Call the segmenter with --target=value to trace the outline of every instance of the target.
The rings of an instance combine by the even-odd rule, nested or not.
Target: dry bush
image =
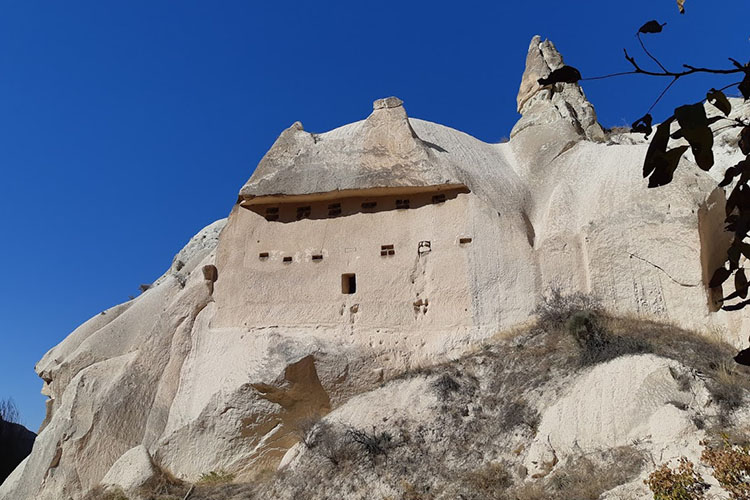
[[[699,500],[705,498],[705,493],[709,486],[703,479],[701,475],[694,470],[694,464],[684,457],[681,457],[677,467],[673,469],[666,464],[662,464],[658,469],[652,472],[644,482],[654,494],[654,500]]]
[[[528,427],[531,431],[536,432],[540,421],[540,416],[537,410],[529,406],[525,399],[521,398],[501,408],[497,422],[500,430],[507,432],[519,426],[524,425]]]
[[[441,401],[447,400],[451,394],[459,390],[460,386],[458,382],[448,373],[444,373],[432,382],[431,386],[437,393]]]
[[[325,458],[336,467],[341,465],[346,462],[354,461],[358,455],[353,442],[347,435],[346,430],[339,426],[326,421],[321,421],[315,428],[311,440],[310,449],[315,453]]]
[[[624,336],[614,335],[607,331],[602,324],[601,313],[594,311],[581,311],[573,314],[567,321],[565,326],[568,333],[573,336],[580,350],[579,359],[581,366],[588,366],[606,362],[621,356],[633,354],[640,354],[653,351],[650,344],[642,340]]]
[[[589,313],[598,314],[602,312],[601,302],[591,295],[578,292],[567,295],[563,295],[559,288],[552,288],[548,293],[543,296],[542,301],[532,312],[538,317],[538,328],[544,330],[557,329],[562,328],[571,317],[578,313]]]
[[[490,463],[476,469],[468,471],[460,478],[461,488],[464,493],[460,498],[483,500],[504,500],[507,498],[506,493],[507,489],[512,485],[512,477],[508,470],[507,464],[501,463]]]
[[[157,473],[146,483],[138,490],[139,498],[146,500],[181,500],[190,488],[189,484],[175,477],[170,471],[157,465]]]
[[[321,417],[317,414],[311,414],[298,420],[295,427],[294,432],[299,439],[307,449],[312,449],[314,442],[314,433],[315,429],[321,421]]]

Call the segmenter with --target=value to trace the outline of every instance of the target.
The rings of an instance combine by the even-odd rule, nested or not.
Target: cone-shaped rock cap
[[[394,96],[374,101],[373,111],[367,119],[321,134],[313,134],[305,131],[299,121],[284,131],[260,162],[253,175],[240,191],[240,198],[246,200],[260,197],[285,195],[289,196],[350,190],[392,187],[419,187],[458,183],[455,173],[449,168],[440,168],[441,163],[433,151],[434,145],[421,140],[412,128],[401,100]]]
[[[558,122],[561,127],[569,126],[574,128],[578,135],[589,140],[601,141],[604,137],[603,130],[597,121],[595,110],[584,94],[582,89],[578,83],[564,83],[548,86],[539,85],[538,79],[546,77],[553,71],[564,66],[562,57],[550,40],[543,40],[537,35],[531,41],[526,59],[526,67],[523,74],[517,98],[517,110],[523,116],[514,127],[510,137],[513,137],[523,130],[538,125],[549,125]]]

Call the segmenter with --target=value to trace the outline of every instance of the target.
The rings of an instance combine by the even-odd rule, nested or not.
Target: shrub
[[[651,352],[652,348],[648,343],[631,337],[613,335],[605,329],[598,313],[594,311],[580,311],[572,314],[565,324],[566,330],[574,339],[579,348],[579,361],[582,366],[588,366],[608,361],[624,355]]]
[[[750,498],[750,446],[746,444],[742,445],[731,445],[725,436],[721,447],[714,447],[703,441],[704,449],[700,459],[713,468],[713,475],[719,483],[729,494],[731,499],[743,500]]]
[[[512,484],[512,478],[507,469],[507,465],[502,463],[490,463],[480,468],[468,472],[462,477],[461,482],[464,489],[470,491],[473,497],[485,500],[494,499],[503,500],[507,498],[506,491]],[[461,498],[466,497],[462,494]]]
[[[431,383],[432,387],[437,393],[441,401],[445,401],[453,393],[457,391],[460,387],[459,383],[448,373],[445,373]]]
[[[596,314],[601,313],[602,309],[599,301],[591,295],[578,292],[568,295],[562,295],[560,288],[553,288],[542,298],[542,302],[532,311],[538,318],[540,326],[546,329],[563,327],[568,320],[576,313],[591,313]]]
[[[314,432],[321,420],[318,415],[310,415],[303,418],[298,421],[295,427],[295,433],[300,440],[307,449],[312,449],[314,442]]]
[[[701,475],[694,470],[694,464],[684,457],[680,457],[677,468],[673,469],[666,464],[662,464],[658,469],[652,472],[644,482],[654,494],[654,500],[699,500],[705,498],[705,493],[709,486],[703,479]]]
[[[310,440],[310,449],[327,459],[336,467],[347,461],[353,460],[356,454],[351,441],[347,436],[345,432],[342,432],[329,422],[322,421],[315,427]]]
[[[373,459],[379,455],[387,456],[387,451],[392,445],[392,438],[391,434],[384,431],[376,434],[374,427],[372,433],[354,428],[347,429],[347,435],[353,442],[357,444]]]
[[[540,419],[540,415],[534,408],[530,407],[525,399],[518,399],[501,408],[498,420],[499,428],[506,432],[521,425],[525,425],[530,429],[535,432],[538,427]]]

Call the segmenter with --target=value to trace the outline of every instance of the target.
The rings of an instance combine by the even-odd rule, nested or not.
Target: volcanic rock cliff
[[[639,173],[647,145],[632,135],[613,137],[598,124],[594,109],[577,83],[541,88],[535,80],[563,64],[551,42],[532,39],[518,98],[519,119],[507,144],[488,144],[448,127],[408,117],[403,103],[397,98],[377,99],[368,118],[319,135],[296,123],[282,133],[244,186],[229,217],[202,229],[175,258],[170,269],[139,297],[95,315],[45,355],[36,367],[49,397],[47,416],[30,456],[0,488],[0,500],[80,499],[102,483],[138,490],[164,469],[183,481],[195,481],[211,471],[228,471],[239,481],[258,479],[282,465],[299,474],[336,462],[298,443],[309,423],[324,417],[351,430],[400,421],[399,431],[388,430],[389,440],[419,439],[423,451],[468,464],[462,450],[452,457],[446,447],[461,441],[447,427],[475,420],[472,451],[477,467],[515,457],[519,482],[549,476],[565,458],[610,450],[650,436],[648,451],[677,456],[698,441],[698,418],[731,420],[742,407],[704,409],[717,389],[694,375],[698,365],[681,363],[678,349],[650,345],[647,332],[659,333],[659,323],[717,332],[722,341],[739,345],[743,317],[717,312],[716,299],[722,291],[707,289],[708,278],[725,254],[727,239],[723,232],[724,195],[713,179],[685,160],[671,185],[648,191]],[[566,363],[578,355],[556,357],[558,338],[526,329],[549,290],[572,296],[595,297],[609,317],[638,317],[638,339],[624,342],[626,327],[601,345],[625,345],[595,362]],[[486,419],[505,419],[519,415],[488,442],[481,433]],[[405,493],[380,476],[381,498]],[[313,436],[340,432],[328,424],[314,428]],[[585,416],[576,409],[587,393],[592,395]],[[466,358],[488,342],[491,354]],[[353,484],[352,497],[374,498]],[[438,372],[415,372],[415,368],[442,365]],[[322,485],[315,494],[324,499],[333,493]],[[493,372],[509,378],[492,386]],[[539,362],[529,367],[522,349]],[[513,386],[515,397],[496,397]],[[281,489],[272,494],[282,497],[295,491]]]

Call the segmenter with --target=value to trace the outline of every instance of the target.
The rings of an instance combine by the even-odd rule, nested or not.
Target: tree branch
[[[653,56],[646,48],[641,38],[640,33],[641,32],[637,32],[636,35],[639,42],[643,50],[664,72],[668,72],[668,71],[657,58]]]

